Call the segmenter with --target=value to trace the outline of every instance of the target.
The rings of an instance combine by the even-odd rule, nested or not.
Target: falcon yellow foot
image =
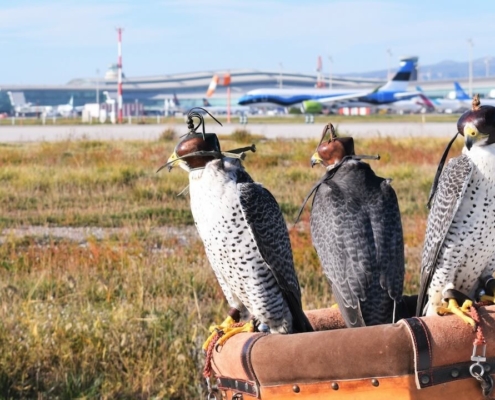
[[[209,329],[210,334],[206,341],[204,343],[202,347],[205,352],[208,348],[210,343],[216,336],[220,331],[224,331],[232,325],[236,323],[236,321],[230,316],[229,316],[219,325],[211,325]]]
[[[464,301],[463,305],[460,307],[455,299],[449,299],[447,307],[441,306],[437,308],[437,313],[441,315],[452,314],[456,315],[460,318],[466,323],[473,327],[477,326],[475,322],[468,314],[469,310],[472,306],[472,301],[468,300]]]
[[[239,333],[246,332],[250,333],[254,332],[254,326],[252,321],[250,321],[245,323],[241,326],[229,327],[223,330],[223,334],[219,339],[217,342],[218,347],[219,346],[223,346],[226,341],[231,337]],[[235,325],[239,325],[239,322],[238,324]]]

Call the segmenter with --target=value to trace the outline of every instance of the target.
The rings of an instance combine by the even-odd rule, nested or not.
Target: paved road
[[[0,142],[11,142],[54,141],[71,139],[75,140],[84,138],[94,140],[156,140],[165,129],[172,128],[179,134],[187,133],[187,126],[182,122],[174,124],[146,125],[92,125],[56,126],[52,125],[40,126],[0,126]],[[349,134],[355,137],[448,137],[452,137],[456,131],[455,123],[393,123],[342,123],[337,126],[341,134]],[[207,131],[213,131],[219,134],[229,134],[238,129],[245,129],[254,134],[261,134],[268,138],[319,138],[323,127],[319,124],[250,124],[246,125],[232,124],[222,127],[210,122],[207,126]]]

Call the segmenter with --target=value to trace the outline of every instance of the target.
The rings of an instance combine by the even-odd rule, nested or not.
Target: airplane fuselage
[[[258,89],[247,93],[238,100],[238,105],[255,105],[258,103],[270,103],[282,106],[289,106],[301,103],[310,100],[317,101],[321,99],[329,99],[342,96],[350,95],[354,92],[344,91],[334,91],[319,89],[309,89],[304,91],[300,90],[286,89]],[[375,105],[380,104],[385,104],[394,102],[398,100],[397,92],[393,91],[375,91],[363,96],[357,96],[352,100],[355,101],[367,103]],[[409,95],[401,95],[400,99],[407,99],[417,96],[416,92]]]

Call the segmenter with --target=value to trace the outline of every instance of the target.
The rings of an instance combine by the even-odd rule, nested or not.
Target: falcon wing
[[[403,233],[399,207],[395,191],[390,184],[390,180],[385,179],[381,182],[377,200],[371,204],[370,215],[372,220],[377,250],[377,261],[380,268],[380,286],[388,291],[389,296],[395,301],[400,301],[402,296],[404,275],[404,250]]]
[[[287,226],[277,202],[270,192],[257,183],[238,183],[241,207],[260,252],[263,258],[273,274],[287,302],[293,318],[293,327],[295,332],[302,332],[311,331],[312,327],[302,309],[300,289],[294,266],[291,246]]]
[[[473,165],[470,159],[465,155],[451,159],[440,177],[438,186],[428,218],[422,257],[420,284],[420,288],[417,306],[417,315],[422,315],[425,306],[427,302],[427,294],[435,268],[438,255],[456,213],[462,200],[473,171]]]
[[[321,185],[314,197],[311,218],[311,227],[313,243],[320,259],[325,273],[331,282],[334,295],[347,326],[365,326],[361,312],[359,301],[366,301],[366,290],[372,282],[372,271],[376,269],[376,251],[371,221],[367,212],[364,212],[361,204],[351,196],[344,196],[345,187],[342,191],[332,179]]]

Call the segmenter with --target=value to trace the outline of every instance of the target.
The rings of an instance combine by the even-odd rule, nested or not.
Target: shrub
[[[160,134],[159,139],[161,141],[169,142],[174,140],[177,135],[176,131],[172,128],[167,128]]]

